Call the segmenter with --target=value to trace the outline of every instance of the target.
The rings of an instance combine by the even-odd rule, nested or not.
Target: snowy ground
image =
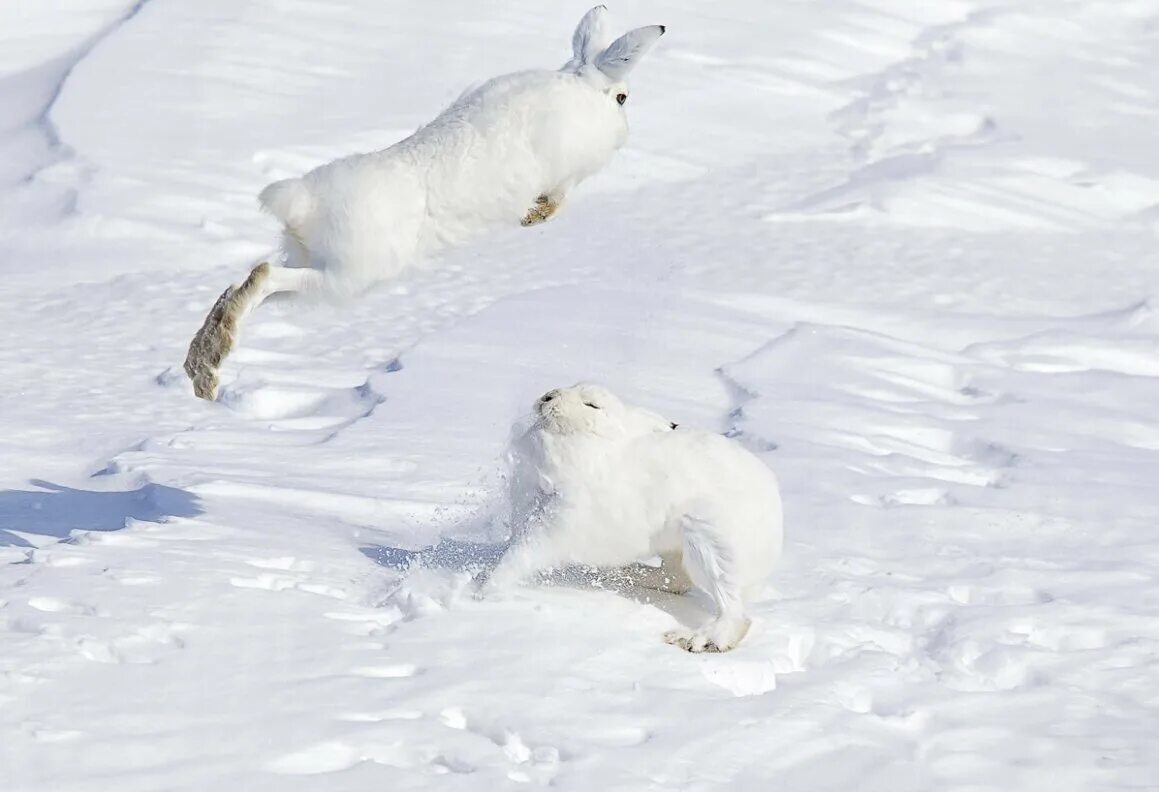
[[[507,69],[562,63],[581,4],[274,0],[32,0],[0,5],[0,371],[0,789],[12,791],[510,789],[549,785],[568,790],[1159,790],[1159,245],[1159,0],[873,0],[626,3],[611,10],[622,26],[665,22],[669,33],[633,78],[631,144],[548,225],[505,232],[346,309],[255,314],[216,405],[195,400],[179,368],[189,338],[218,292],[270,251],[276,228],[255,207],[258,188],[340,154],[388,145],[430,117],[467,84]],[[659,640],[676,621],[699,618],[698,599],[533,587],[496,602],[472,600],[453,564],[406,573],[410,552],[459,531],[486,498],[509,426],[542,390],[592,378],[679,421],[734,432],[781,475],[787,515],[787,552],[744,645],[728,656],[688,656]]]

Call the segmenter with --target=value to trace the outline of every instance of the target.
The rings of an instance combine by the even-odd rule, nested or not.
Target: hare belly
[[[567,555],[573,563],[601,567],[619,567],[649,558],[655,554],[650,552],[648,542],[635,542],[627,541],[621,536],[613,536],[600,532],[584,537],[573,543]]]
[[[621,566],[650,557],[655,554],[651,548],[651,533],[642,522],[635,521],[627,522],[616,519],[610,519],[608,515],[591,513],[582,517],[569,519],[566,530],[553,532],[553,539],[564,557],[573,563],[603,567]]]
[[[536,159],[517,147],[503,145],[472,152],[470,157],[446,163],[432,172],[425,194],[425,222],[421,231],[437,241],[440,246],[458,245],[498,225],[516,226],[543,191],[544,171]]]

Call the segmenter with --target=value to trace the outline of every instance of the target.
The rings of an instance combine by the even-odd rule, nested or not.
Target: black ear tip
[[[666,25],[659,25],[661,34],[662,36],[666,31]]]

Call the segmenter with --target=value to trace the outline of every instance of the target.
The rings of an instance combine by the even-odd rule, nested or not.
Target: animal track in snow
[[[251,588],[277,592],[295,588],[301,582],[297,578],[271,573],[267,573],[253,578],[235,577],[230,578],[231,585],[240,588]]]
[[[304,592],[338,600],[345,600],[349,599],[350,595],[348,591],[340,587],[322,583],[310,582],[301,582],[296,585],[297,589]]]
[[[859,714],[865,714],[873,711],[873,698],[870,689],[864,685],[853,682],[846,682],[833,687],[833,696],[842,707],[851,712]]]
[[[277,382],[277,375],[269,369],[264,369],[263,378],[272,381],[255,383],[243,381],[225,384],[218,399],[244,418],[270,423],[270,428],[287,431],[339,430],[370,415],[384,399],[367,380],[352,386],[347,384],[325,385],[325,377],[303,381],[295,366],[285,382]]]
[[[1100,626],[1086,626],[1071,624],[1047,625],[1038,625],[1033,622],[1025,624],[1011,624],[1007,629],[1011,635],[1019,637],[1028,645],[1052,652],[1066,652],[1085,651],[1104,648],[1111,643],[1107,630]]]
[[[943,681],[953,689],[964,691],[995,691],[1012,690],[1027,684],[1033,679],[1032,652],[1016,647],[984,644],[973,638],[966,638],[945,648],[938,657],[943,667]]]
[[[265,420],[276,420],[308,416],[317,411],[326,399],[326,394],[318,391],[267,386],[244,391],[235,387],[225,386],[220,397],[223,403],[232,408],[244,417]]]
[[[849,497],[855,502],[866,505],[875,505],[886,507],[914,505],[927,506],[941,506],[955,504],[955,500],[945,489],[933,487],[927,488],[903,489],[879,496],[858,494]]]
[[[76,647],[81,656],[93,662],[115,664],[125,662],[124,658],[117,652],[109,642],[99,640],[89,636],[83,636],[76,641]]]
[[[236,576],[230,578],[230,584],[238,588],[264,590],[274,592],[280,592],[288,590],[295,590],[339,600],[346,600],[350,594],[344,589],[324,583],[307,581],[300,578],[278,573],[264,573],[253,578]]]
[[[160,584],[163,580],[162,576],[146,573],[110,573],[110,577],[122,585],[129,586],[150,586]]]
[[[393,627],[402,617],[402,613],[395,608],[374,608],[364,612],[328,612],[323,614],[326,618],[344,623],[343,631],[349,634],[364,637],[379,635]]]
[[[191,627],[185,623],[160,622],[132,629],[127,633],[111,638],[100,638],[90,635],[83,635],[74,639],[74,645],[81,656],[93,662],[111,664],[153,664],[170,652],[184,648],[185,642],[180,636]]]
[[[1052,601],[1050,595],[1042,591],[1026,587],[996,586],[987,587],[969,584],[952,584],[947,590],[947,594],[954,602],[964,605],[980,605],[997,606],[1042,604]]]
[[[647,729],[642,727],[629,725],[615,725],[603,724],[588,729],[578,734],[586,743],[605,748],[630,748],[644,743],[651,739],[652,733]]]
[[[374,723],[396,720],[417,720],[423,717],[423,713],[417,710],[401,709],[388,709],[374,712],[355,712],[343,713],[336,716],[336,720],[351,722]]]
[[[767,638],[771,648],[769,660],[774,673],[781,675],[800,672],[808,668],[810,655],[816,643],[816,634],[813,629],[800,627],[790,629],[784,625],[780,625],[775,633]]]
[[[283,756],[267,764],[266,768],[275,773],[289,775],[314,775],[334,772],[347,769],[367,759],[359,750],[343,742],[333,741],[318,744],[309,748]]]
[[[535,780],[547,781],[554,775],[561,760],[561,752],[553,745],[530,745],[519,732],[493,722],[467,715],[463,710],[457,707],[449,707],[440,712],[440,719],[447,728],[472,733],[488,741],[500,751],[507,762],[515,766],[508,771],[508,777],[519,782],[529,782]]]
[[[313,571],[316,567],[316,563],[310,561],[300,560],[290,556],[261,559],[248,559],[245,563],[258,568],[284,571],[307,572]]]
[[[96,609],[80,603],[53,597],[33,597],[28,600],[28,605],[38,611],[49,613],[59,613],[85,615],[99,615]]]
[[[1159,201],[1159,181],[1141,173],[1102,169],[1064,157],[1019,155],[998,150],[996,144],[1017,141],[1025,114],[1020,93],[1015,89],[994,88],[993,73],[973,68],[973,56],[995,57],[1017,70],[1023,54],[1000,54],[992,47],[1025,24],[1026,15],[993,5],[943,20],[948,23],[928,27],[904,46],[902,57],[850,85],[859,86],[859,96],[829,117],[849,142],[851,155],[860,166],[802,197],[795,196],[766,216],[775,222],[821,219],[833,222],[886,223],[990,232],[1003,228],[1066,232],[1148,220]],[[1153,113],[1154,98],[1137,84],[1101,74],[1094,80],[1133,112]],[[1102,40],[1103,51],[1092,50],[1093,41],[1077,45],[1075,57],[1091,60],[1091,73],[1099,73],[1122,44],[1113,33]],[[969,7],[960,4],[938,7],[947,15]],[[895,36],[886,35],[889,50],[902,43]]]
[[[408,769],[432,764],[439,756],[432,748],[421,746],[408,746],[403,741],[362,743],[333,740],[320,743],[278,758],[266,764],[266,769],[274,773],[284,775],[320,775],[345,770],[367,761],[402,769]]]
[[[412,677],[421,672],[416,665],[405,663],[399,664],[387,664],[372,666],[362,666],[352,669],[350,673],[355,676],[376,679],[388,679]]]
[[[758,696],[776,689],[776,671],[773,663],[766,660],[742,660],[730,657],[705,657],[701,659],[701,671],[707,680],[727,690],[737,697]]]

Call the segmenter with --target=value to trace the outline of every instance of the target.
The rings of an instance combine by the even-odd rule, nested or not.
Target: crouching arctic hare
[[[499,76],[465,92],[429,124],[385,150],[338,159],[304,175],[271,184],[260,193],[260,202],[282,225],[283,266],[260,263],[240,286],[229,288],[221,295],[192,341],[184,366],[198,397],[216,399],[220,366],[235,344],[240,323],[247,313],[272,295],[314,293],[348,296],[393,277],[413,262],[469,240],[492,227],[519,222],[531,226],[552,217],[573,187],[603,168],[626,140],[628,129],[624,105],[629,95],[625,77],[665,31],[661,25],[638,28],[609,43],[605,28],[605,7],[597,6],[584,15],[573,35],[573,56],[561,69],[525,71]]]
[[[678,426],[649,411],[627,405],[603,387],[587,384],[549,391],[535,403],[535,423],[513,442],[510,489],[513,533],[511,545],[484,584],[484,593],[516,583],[538,571],[571,564],[617,568],[659,555],[663,562],[651,585],[681,594],[694,585],[709,594],[717,612],[701,627],[669,631],[664,640],[694,653],[732,650],[749,630],[745,604],[772,572],[782,549],[782,507],[776,477],[759,458],[729,439],[716,434]]]

